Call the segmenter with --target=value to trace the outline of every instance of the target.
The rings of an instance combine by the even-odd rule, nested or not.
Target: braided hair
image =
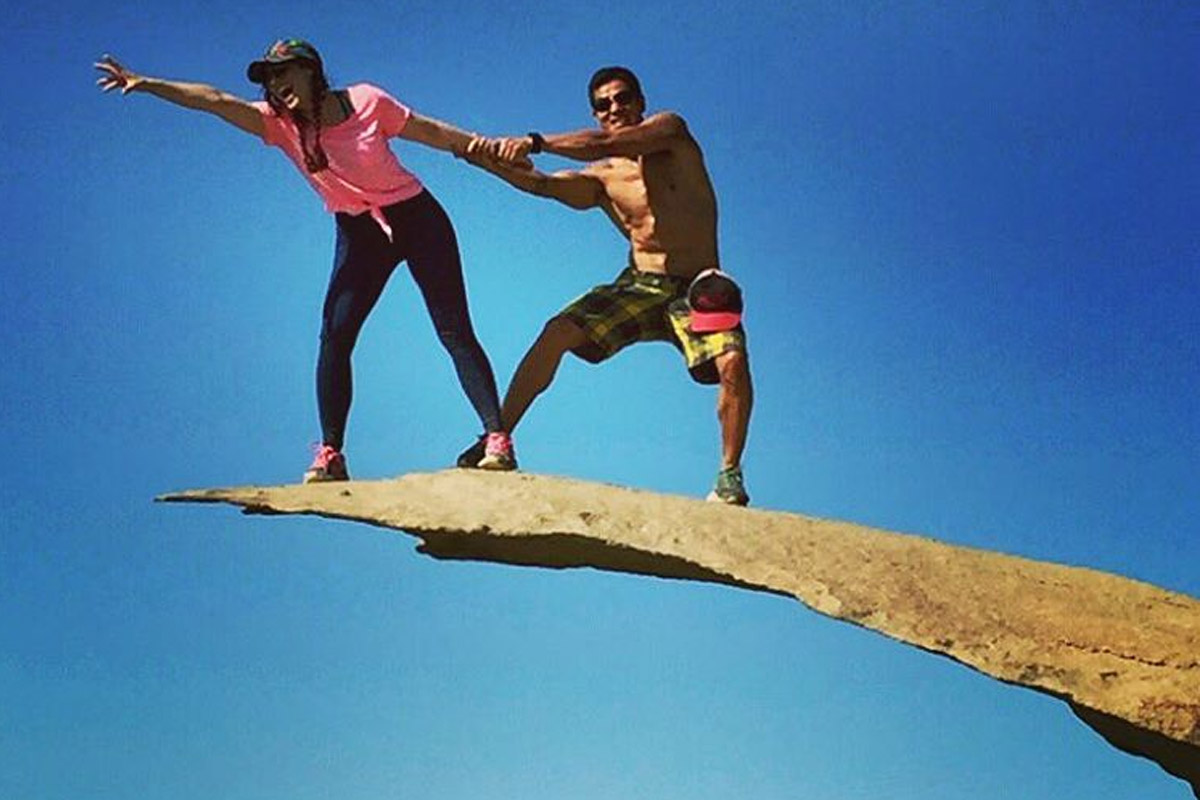
[[[304,115],[292,112],[264,84],[264,98],[276,113],[289,119],[297,126],[306,169],[312,174],[328,168],[328,159],[321,143],[321,131],[323,124],[323,114],[324,102],[330,91],[329,83],[319,63],[305,60],[305,64],[309,67],[310,86],[314,105],[314,117],[311,119]]]

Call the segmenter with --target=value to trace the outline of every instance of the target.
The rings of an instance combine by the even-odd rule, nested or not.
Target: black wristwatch
[[[531,145],[530,152],[536,154],[543,152],[545,145],[545,140],[541,134],[537,132],[530,132],[528,135],[531,140]]]

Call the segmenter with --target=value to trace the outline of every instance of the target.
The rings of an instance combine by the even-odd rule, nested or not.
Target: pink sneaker
[[[314,460],[303,476],[303,483],[338,481],[350,480],[345,459],[342,453],[329,445],[322,445],[317,448]]]
[[[487,433],[485,445],[485,453],[483,457],[478,463],[478,468],[495,471],[512,471],[518,468],[511,436],[505,432]]]

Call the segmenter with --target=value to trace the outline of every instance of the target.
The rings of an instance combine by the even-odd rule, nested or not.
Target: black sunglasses
[[[607,98],[593,97],[591,103],[592,107],[595,112],[603,112],[608,110],[614,106],[625,106],[630,104],[635,100],[636,96],[634,92],[629,89],[624,89]]]

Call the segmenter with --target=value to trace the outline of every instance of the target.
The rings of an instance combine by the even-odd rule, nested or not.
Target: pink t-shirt
[[[353,214],[369,212],[391,239],[391,229],[380,209],[418,195],[424,189],[417,177],[404,168],[390,148],[388,140],[403,130],[411,116],[411,110],[378,87],[366,83],[349,86],[347,90],[353,111],[350,117],[336,125],[322,128],[320,139],[330,167],[312,174],[306,168],[298,129],[291,120],[280,116],[264,100],[253,104],[263,112],[264,129],[263,138],[268,145],[279,147],[298,167],[300,171],[323,199],[329,213],[343,212]]]

